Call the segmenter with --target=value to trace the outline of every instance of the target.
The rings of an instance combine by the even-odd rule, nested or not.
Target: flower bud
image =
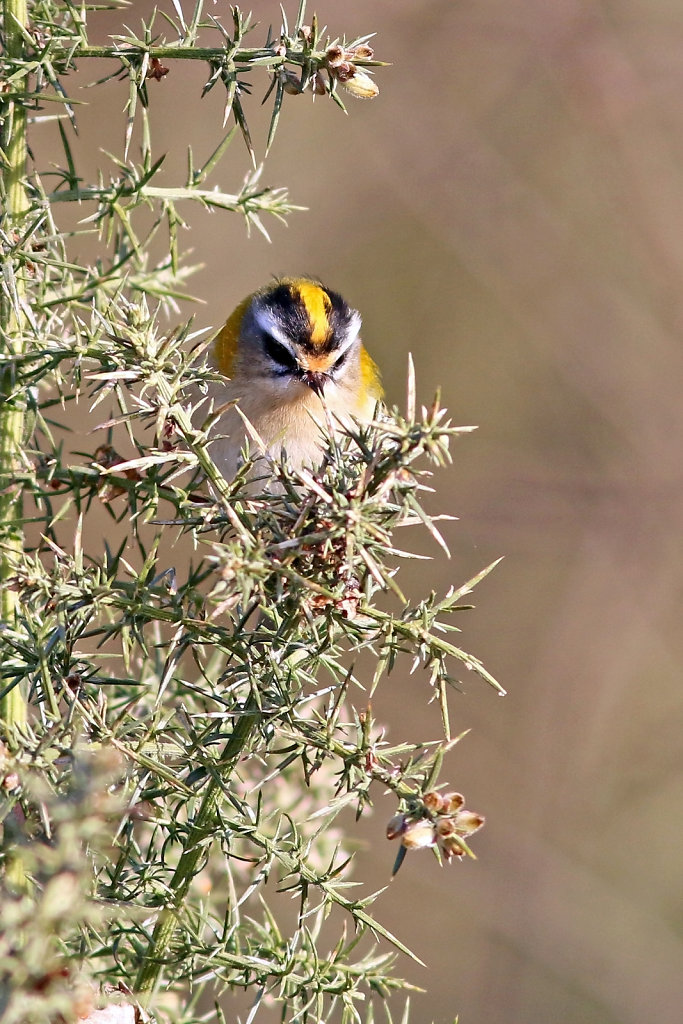
[[[403,834],[406,824],[406,819],[405,815],[399,813],[392,818],[387,825],[386,830],[387,839],[391,840]]]
[[[427,819],[419,819],[419,820],[411,822],[405,826],[402,839],[402,845],[408,849],[416,849],[433,846],[436,840],[434,826],[432,822]]]
[[[457,833],[463,836],[470,835],[479,830],[485,824],[485,818],[482,816],[473,812],[465,810],[458,813],[455,819]]]
[[[461,859],[470,853],[465,838],[479,830],[486,823],[483,816],[464,808],[465,799],[461,793],[453,792],[442,794],[431,790],[411,800],[406,811],[395,815],[387,825],[387,838],[392,839],[401,836],[401,847],[393,868],[392,877],[396,874],[408,850],[437,846],[445,861],[449,862],[455,858]]]
[[[344,59],[344,52],[340,46],[336,45],[328,48],[325,56],[327,64],[330,68],[335,68],[341,64]]]
[[[445,860],[448,862],[454,857],[461,858],[465,856],[465,851],[455,835],[444,839],[439,845]]]
[[[357,74],[357,69],[355,65],[347,61],[342,60],[331,69],[335,77],[344,84],[351,79]]]
[[[447,838],[455,834],[456,832],[456,824],[452,818],[444,817],[440,817],[435,826],[439,840]]]
[[[432,791],[424,794],[422,799],[425,807],[430,813],[437,813],[441,811],[444,803],[442,796],[436,792]]]
[[[298,75],[290,69],[286,68],[281,68],[278,72],[278,76],[285,92],[291,95],[297,95],[301,94],[301,83]]]
[[[320,71],[317,71],[311,80],[311,87],[314,95],[325,95],[327,92],[327,88],[324,76]]]
[[[446,813],[454,814],[464,806],[465,800],[464,796],[462,794],[453,792],[454,793],[449,793],[444,796],[445,809]]]
[[[347,80],[340,80],[346,89],[357,98],[375,98],[379,93],[379,88],[370,76],[356,68],[353,76]]]

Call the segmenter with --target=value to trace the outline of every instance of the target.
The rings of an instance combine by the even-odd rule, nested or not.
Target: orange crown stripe
[[[315,348],[323,345],[328,339],[330,332],[329,313],[332,307],[329,297],[319,285],[313,282],[301,281],[296,283],[296,291],[308,315],[311,327],[311,342]]]

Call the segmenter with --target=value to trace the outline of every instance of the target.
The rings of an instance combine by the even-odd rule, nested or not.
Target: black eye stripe
[[[287,348],[280,343],[269,334],[265,333],[262,336],[264,350],[267,356],[276,364],[286,370],[294,373],[298,368],[297,362]]]

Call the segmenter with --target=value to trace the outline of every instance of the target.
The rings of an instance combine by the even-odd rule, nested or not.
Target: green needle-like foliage
[[[478,577],[447,593],[409,602],[401,590],[402,528],[421,524],[443,545],[436,521],[421,506],[430,466],[449,461],[449,445],[465,428],[452,427],[438,403],[418,411],[410,372],[406,413],[377,409],[375,422],[328,441],[320,468],[297,472],[258,453],[258,437],[235,481],[225,481],[212,462],[206,386],[216,376],[203,359],[208,339],[186,326],[168,329],[186,275],[176,233],[190,201],[243,214],[249,226],[293,211],[283,190],[260,187],[257,173],[232,195],[214,190],[206,182],[237,131],[254,152],[247,123],[248,85],[272,83],[271,142],[286,94],[306,90],[335,94],[374,60],[366,41],[321,40],[315,20],[306,27],[303,1],[290,27],[251,50],[244,43],[250,22],[235,8],[227,27],[196,2],[190,17],[176,0],[139,33],[92,47],[88,33],[98,9],[69,2],[4,0],[3,108],[0,467],[0,578],[3,618],[0,634],[0,776],[3,876],[0,891],[0,1022],[86,1019],[97,1000],[125,1013],[138,1003],[162,1021],[223,1020],[217,1001],[223,991],[249,990],[252,1021],[275,1002],[284,1022],[391,1020],[390,994],[406,985],[392,973],[394,950],[410,951],[372,915],[375,895],[354,896],[345,809],[360,816],[373,801],[382,801],[404,846],[428,845],[447,858],[472,854],[465,837],[482,823],[454,793],[443,799],[434,791],[444,755],[451,745],[447,694],[465,668],[502,692],[480,662],[453,643],[454,619]],[[148,118],[150,83],[175,59],[201,59],[210,67],[206,89],[222,86],[233,125],[204,164],[176,188],[154,184],[163,158],[152,154]],[[121,158],[92,185],[80,178],[68,138],[76,104],[65,77],[75,63],[112,65],[130,86]],[[415,699],[439,700],[444,727],[443,742],[389,744],[372,716],[370,697],[400,661],[419,671]],[[28,164],[26,133],[49,103],[57,103],[65,164],[46,190],[46,175]],[[60,233],[55,205],[80,202],[101,242],[98,262],[80,265],[70,257],[70,236]],[[88,408],[101,417],[97,430],[74,444],[74,411]],[[166,225],[169,255],[156,267],[148,261],[150,238]],[[142,126],[140,162],[129,157],[135,121]],[[136,227],[140,210],[155,213],[152,232]]]

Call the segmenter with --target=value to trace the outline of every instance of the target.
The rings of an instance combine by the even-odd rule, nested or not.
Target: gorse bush
[[[0,521],[3,882],[0,892],[0,1019],[5,1022],[97,1019],[96,1005],[107,1005],[117,1019],[222,1020],[221,993],[248,989],[250,1023],[275,1004],[281,1021],[392,1021],[390,995],[405,985],[391,970],[395,950],[410,951],[371,914],[374,896],[354,897],[344,809],[360,814],[377,799],[401,852],[426,845],[446,860],[471,854],[466,838],[483,823],[457,793],[439,791],[437,777],[450,745],[447,692],[465,667],[502,692],[480,662],[452,642],[453,618],[476,581],[412,603],[401,592],[399,528],[420,523],[442,544],[437,524],[421,507],[429,467],[449,459],[449,442],[460,435],[438,404],[417,410],[411,372],[405,412],[379,410],[373,423],[328,439],[320,468],[296,472],[259,454],[258,441],[235,480],[225,481],[211,461],[212,406],[205,395],[217,376],[203,357],[210,339],[188,325],[170,328],[184,271],[176,232],[191,202],[238,212],[265,231],[262,217],[292,212],[285,190],[261,187],[257,172],[232,196],[208,186],[211,173],[237,132],[255,154],[246,116],[249,87],[271,89],[270,145],[287,94],[372,96],[378,91],[366,68],[378,64],[367,41],[324,39],[301,5],[293,21],[252,49],[245,45],[249,20],[233,8],[227,25],[198,1],[189,17],[175,1],[136,37],[122,35],[96,47],[88,39],[96,8],[68,3],[5,0],[3,25],[2,404],[0,411]],[[151,86],[180,58],[208,62],[207,89],[224,88],[227,133],[210,158],[178,187],[154,184],[162,160],[153,154],[148,115]],[[105,60],[130,86],[122,155],[111,172],[86,185],[77,170],[69,140],[75,108],[66,76],[75,63]],[[404,658],[417,669],[415,699],[440,701],[444,742],[388,744],[373,718],[370,697]],[[100,243],[94,263],[75,263],[53,211],[66,202],[80,202]],[[27,132],[48,130],[56,117],[65,166],[44,174],[28,160]],[[100,422],[76,450],[68,432],[84,408],[94,409]],[[153,266],[149,244],[166,230],[166,256]],[[142,236],[135,219],[152,209],[154,226]],[[142,149],[137,164],[130,154],[138,122]]]

